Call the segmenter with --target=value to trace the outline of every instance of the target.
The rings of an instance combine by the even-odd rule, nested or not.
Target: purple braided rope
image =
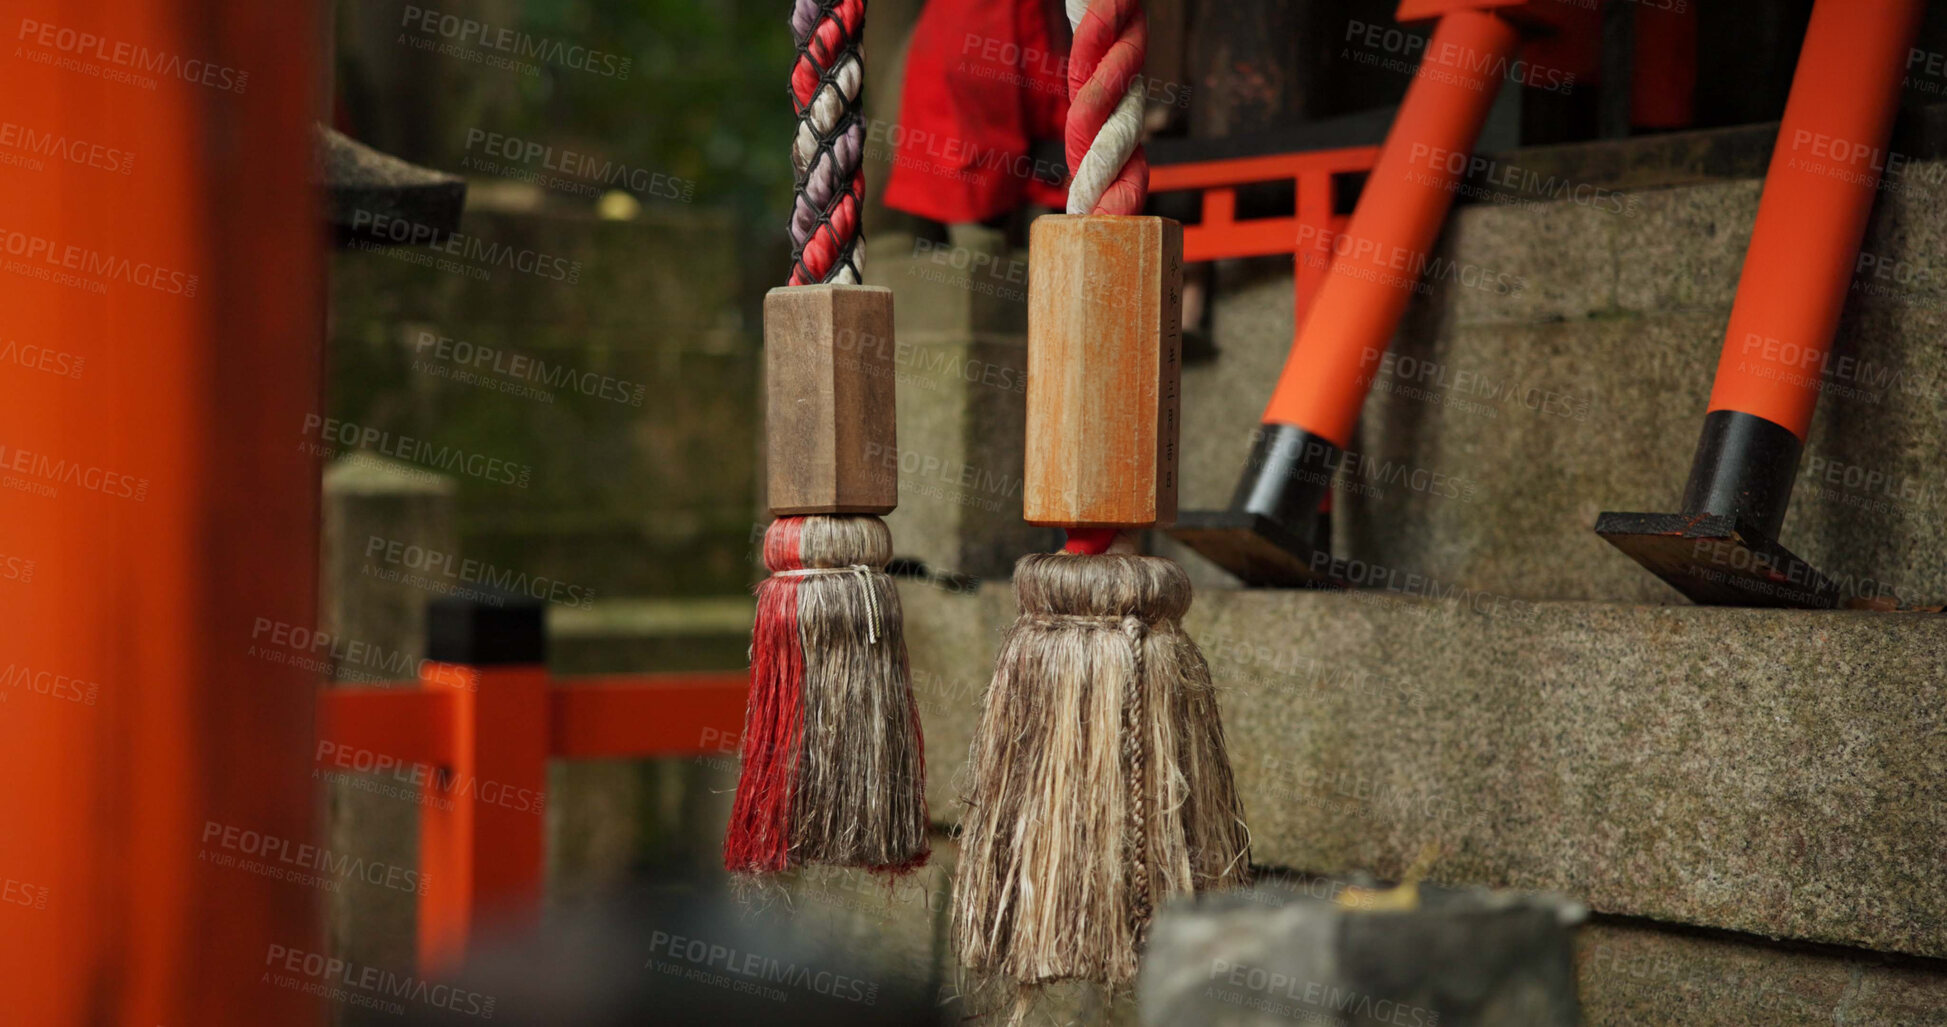
[[[796,197],[790,232],[794,247],[802,250],[815,229],[820,215],[849,182],[852,176],[849,170],[857,166],[862,156],[864,126],[855,121],[833,142],[829,152],[819,151],[810,169],[800,169],[804,182]]]
[[[799,121],[791,149],[797,184],[788,232],[794,249],[792,283],[861,281],[860,215],[864,125],[858,111],[864,68],[859,48],[866,0],[794,0],[790,20],[799,54],[792,71],[792,94]]]

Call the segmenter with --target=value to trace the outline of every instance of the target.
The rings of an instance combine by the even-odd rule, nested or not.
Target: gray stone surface
[[[1342,594],[1202,590],[1187,624],[1213,665],[1257,862],[1320,874],[1362,869],[1392,879],[1430,842],[1441,848],[1432,881],[1566,892],[1595,910],[1767,935],[1947,957],[1947,896],[1938,841],[1947,822],[1946,621],[1929,614],[1827,613],[1537,602],[1472,591],[1437,600],[1384,591]],[[972,598],[913,588],[902,591],[930,759],[929,796],[936,819],[951,819],[974,716],[1000,631],[1011,617],[1012,596],[995,583]]]
[[[355,661],[340,660],[332,675],[334,682],[363,685],[415,680],[418,661],[424,657],[426,593],[409,584],[380,577],[364,553],[373,536],[450,552],[455,543],[453,482],[377,457],[358,456],[334,461],[323,474],[320,629],[343,642],[329,647],[340,654],[382,654]],[[344,774],[328,781],[327,844],[334,853],[370,864],[417,869],[419,804],[405,797],[417,793],[410,776]],[[352,876],[341,880],[327,899],[327,927],[335,955],[362,965],[403,968],[415,965],[416,893]]]
[[[782,888],[745,894],[742,899],[749,908],[791,920],[795,926],[834,951],[871,952],[879,956],[879,969],[891,979],[882,983],[888,989],[921,991],[945,1000],[952,995],[952,965],[947,938],[955,846],[941,834],[933,837],[934,856],[927,866],[903,877],[888,879],[859,870],[824,867],[809,868],[781,877]]]
[[[1619,234],[1637,218],[1634,194],[1618,194],[1591,205],[1566,202],[1494,204],[1464,210],[1451,221],[1445,242],[1438,252],[1440,276],[1429,278],[1420,305],[1432,305],[1455,324],[1580,320],[1605,314],[1614,307],[1618,285],[1616,243]]]
[[[354,239],[390,246],[398,241],[373,230],[379,219],[404,220],[418,230],[413,245],[429,245],[443,240],[458,226],[467,190],[466,181],[458,176],[416,165],[381,152],[321,124],[316,127],[318,174],[324,188],[327,220],[342,241]]]
[[[1295,1020],[1314,1020],[1358,1027],[1575,1027],[1579,1024],[1572,935],[1584,912],[1571,901],[1512,892],[1419,888],[1415,908],[1349,908],[1335,900],[1265,890],[1213,895],[1172,903],[1160,912],[1152,927],[1137,986],[1142,1022],[1150,1027],[1274,1027]]]
[[[740,595],[708,599],[597,600],[587,609],[555,609],[549,616],[550,665],[557,674],[575,674],[737,669],[746,666],[755,606],[754,596]]]
[[[1025,414],[1025,334],[1026,256],[1008,251],[998,232],[975,231],[973,225],[949,242],[931,243],[901,236],[882,241],[868,260],[868,281],[894,289],[898,423],[899,508],[888,517],[897,555],[921,561],[933,572],[983,577],[1006,577],[1019,553],[1048,546],[1053,533],[1022,523],[1022,467]]]
[[[1471,166],[1465,182],[1471,189],[1464,197],[1473,198],[1484,192],[1498,203],[1510,198],[1533,198],[1565,182],[1611,190],[1644,190],[1727,179],[1760,178],[1767,167],[1779,125],[1773,122],[1620,139],[1598,140],[1511,149],[1485,154],[1491,164]],[[1522,173],[1509,172],[1510,165]]]
[[[1388,369],[1375,383],[1353,451],[1383,478],[1356,490],[1340,488],[1334,528],[1342,554],[1368,565],[1527,598],[1681,602],[1679,595],[1593,533],[1594,518],[1604,509],[1657,510],[1676,507],[1715,360],[1706,342],[1722,330],[1715,314],[1678,314],[1655,318],[1464,326],[1434,337],[1403,337],[1390,352]],[[1636,354],[1625,377],[1607,355]]]
[[[1440,254],[1479,281],[1523,283],[1512,292],[1443,282],[1415,300],[1387,358],[1375,358],[1372,390],[1352,447],[1366,480],[1336,492],[1335,536],[1339,554],[1387,569],[1524,598],[1679,603],[1680,596],[1591,533],[1598,512],[1675,510],[1701,423],[1761,188],[1754,180],[1628,194],[1628,215],[1599,204],[1478,205],[1458,210],[1442,241]],[[1882,197],[1872,221],[1782,534],[1784,544],[1857,594],[1891,596],[1908,605],[1939,604],[1947,593],[1947,482],[1936,454],[1947,427],[1947,353],[1936,344],[1947,317],[1947,162],[1918,162]],[[1219,359],[1184,372],[1184,503],[1186,509],[1226,504],[1291,335],[1289,277],[1277,274],[1225,287],[1213,308]],[[1217,569],[1188,556],[1200,582],[1224,580]]]
[[[1947,1024],[1947,969],[1934,962],[1841,948],[1781,945],[1746,936],[1704,933],[1610,919],[1584,924],[1575,934],[1575,973],[1583,1023],[1589,1027],[1641,1027],[1652,1023],[1711,1027],[1827,1027],[1834,1024],[1905,1025],[1919,1027]],[[977,1010],[968,982],[958,978],[946,930],[955,846],[950,836],[935,834],[933,864],[911,878],[890,885],[854,871],[811,870],[785,880],[785,891],[745,898],[754,915],[802,920],[816,936],[897,956],[887,988],[922,984],[938,994],[939,1023],[959,1023]],[[1028,1022],[1039,1024],[1135,1024],[1139,1014],[1130,994],[1112,1002],[1095,989],[1067,986],[1051,990]],[[1273,876],[1259,882],[1260,893],[1330,900],[1343,885],[1331,881]]]
[[[1638,198],[1640,216],[1623,220],[1615,239],[1617,305],[1631,312],[1652,313],[1699,308],[1729,312],[1761,191],[1758,180],[1732,182],[1642,193]],[[1714,352],[1719,338],[1706,347]]]
[[[1797,949],[1751,943],[1747,939],[1669,932],[1639,925],[1591,924],[1577,935],[1578,974],[1586,1027],[1638,1027],[1645,1024],[1683,1024],[1687,1027],[1829,1027],[1836,1024],[1924,1026],[1947,1025],[1947,975],[1939,965],[1896,960],[1857,951]]]

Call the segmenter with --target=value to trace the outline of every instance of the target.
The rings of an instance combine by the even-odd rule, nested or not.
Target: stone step
[[[1054,533],[1022,522],[1026,362],[1026,254],[1009,250],[999,231],[956,225],[953,242],[895,236],[869,243],[868,282],[894,290],[898,452],[885,457],[898,465],[899,508],[887,517],[897,554],[939,572],[982,577],[1005,576],[1019,553],[1053,544]]]
[[[1455,210],[1424,293],[1415,299],[1388,355],[1371,354],[1372,390],[1335,497],[1336,551],[1387,573],[1412,574],[1525,598],[1675,603],[1682,597],[1592,534],[1601,510],[1674,510],[1695,444],[1762,184],[1747,179],[1632,193],[1567,190],[1582,201],[1485,203]],[[1947,161],[1913,161],[1884,187],[1873,216],[1781,540],[1855,594],[1893,596],[1907,604],[1938,603],[1947,592],[1947,489],[1938,460],[1938,441],[1947,435],[1947,353],[1936,344],[1947,323]],[[1186,510],[1226,504],[1293,332],[1290,275],[1276,262],[1225,271],[1212,311],[1218,359],[1184,370],[1183,503]],[[1204,580],[1221,580],[1215,567],[1191,556]]]
[[[1213,665],[1258,863],[1320,875],[1362,870],[1396,879],[1427,842],[1441,846],[1434,881],[1566,892],[1602,913],[1928,956],[1947,957],[1947,885],[1940,876],[1942,824],[1947,824],[1947,621],[1932,615],[1535,602],[1485,591],[1435,600],[1388,592],[1330,594],[1218,589],[1201,591],[1187,625]],[[1012,620],[1011,592],[993,583],[968,596],[920,587],[902,589],[912,664],[928,742],[930,802],[937,818],[955,817],[967,750],[1001,630]]]
[[[1586,1027],[1637,1027],[1644,1024],[1683,1024],[1687,1027],[1829,1027],[1834,1024],[1895,1024],[1931,1027],[1947,1023],[1947,977],[1938,965],[1865,953],[1751,944],[1749,939],[1660,930],[1639,924],[1610,922],[1584,925],[1577,937],[1578,986]]]
[[[1729,933],[1665,928],[1637,921],[1602,918],[1579,928],[1576,939],[1576,984],[1584,1023],[1590,1027],[1638,1027],[1645,1024],[1683,1024],[1698,1027],[1829,1027],[1833,1024],[1897,1024],[1919,1027],[1947,1026],[1947,972],[1935,961],[1823,946],[1781,945]],[[941,1022],[961,1022],[980,1013],[979,995],[958,965],[949,934],[953,874],[958,852],[951,837],[936,834],[932,861],[919,872],[891,881],[853,870],[813,868],[783,879],[789,899],[746,895],[749,916],[775,918],[779,928],[809,933],[874,962],[874,983],[885,993],[917,992],[935,995]],[[1042,999],[1039,1022],[1133,1025],[1140,1023],[1137,1006],[1128,994],[1109,1002],[1095,989],[1069,984],[1052,987]],[[1275,877],[1259,882],[1265,893],[1331,895],[1332,882]]]

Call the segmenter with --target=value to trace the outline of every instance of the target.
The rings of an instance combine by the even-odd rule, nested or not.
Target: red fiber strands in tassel
[[[760,584],[751,655],[751,688],[742,748],[741,776],[725,842],[725,868],[734,873],[780,872],[790,864],[791,816],[801,743],[805,665],[798,625],[798,577],[770,577]],[[765,533],[764,562],[771,572],[800,568],[800,518],[778,518]]]

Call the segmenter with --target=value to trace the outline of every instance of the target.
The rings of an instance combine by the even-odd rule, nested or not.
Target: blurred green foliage
[[[461,173],[469,130],[486,130],[693,181],[695,203],[731,207],[743,220],[782,225],[791,182],[788,148],[793,122],[786,80],[795,54],[788,27],[789,4],[780,0],[497,0],[346,0],[339,6],[338,89],[342,122],[353,134],[406,159]],[[520,74],[405,44],[405,37],[427,38],[408,29],[409,6],[448,14],[631,60],[627,77],[612,77],[540,61],[539,75]]]

